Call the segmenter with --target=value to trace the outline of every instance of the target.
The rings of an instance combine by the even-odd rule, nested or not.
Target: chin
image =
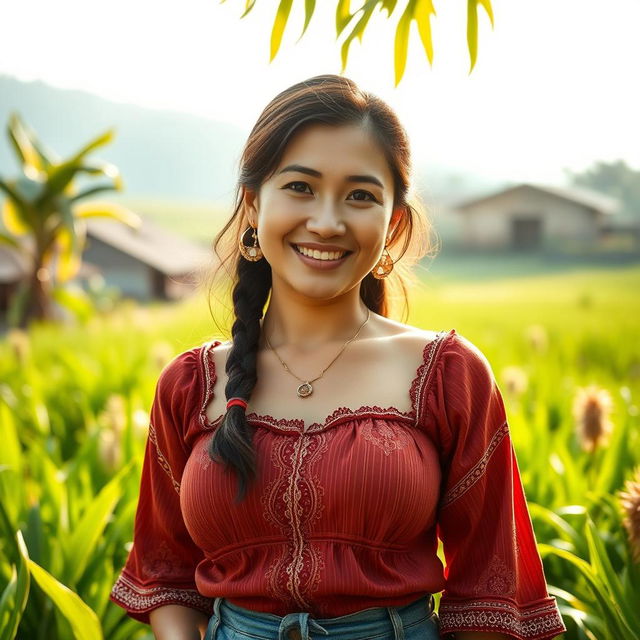
[[[298,294],[311,300],[315,301],[330,300],[338,298],[346,294],[354,288],[359,288],[361,282],[343,283],[321,283],[317,282],[301,282],[290,285]]]

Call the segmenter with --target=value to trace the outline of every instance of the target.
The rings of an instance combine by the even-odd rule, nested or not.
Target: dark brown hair
[[[264,109],[250,133],[242,154],[233,215],[215,238],[214,250],[221,262],[212,277],[221,269],[232,277],[234,321],[231,329],[233,343],[226,362],[227,383],[225,389],[225,398],[240,397],[249,401],[257,380],[256,364],[263,312],[271,289],[272,276],[270,266],[264,258],[256,262],[247,261],[239,254],[238,243],[247,223],[244,201],[245,189],[258,193],[262,184],[274,174],[290,140],[307,125],[321,123],[334,126],[359,125],[369,132],[384,153],[392,173],[394,182],[394,207],[402,207],[403,214],[390,239],[388,249],[396,264],[388,279],[377,280],[369,273],[361,283],[360,296],[369,309],[384,316],[389,315],[395,289],[404,302],[404,312],[408,313],[407,297],[408,267],[429,250],[429,229],[426,217],[414,195],[415,204],[408,203],[411,178],[410,148],[406,133],[392,109],[375,95],[363,91],[350,79],[335,75],[319,75],[296,84],[278,94]],[[238,480],[237,501],[243,498],[250,482],[256,477],[256,463],[251,431],[243,407],[233,406],[226,411],[209,445],[209,456],[236,472]]]

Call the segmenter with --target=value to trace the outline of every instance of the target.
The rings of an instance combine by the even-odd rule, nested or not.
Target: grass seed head
[[[627,531],[633,559],[635,562],[640,563],[640,466],[636,469],[633,477],[625,483],[624,491],[620,492],[619,496],[620,502],[623,512],[623,524]]]
[[[535,324],[537,325],[531,325],[527,327],[525,333],[530,346],[535,352],[542,353],[546,352],[548,345],[548,335],[545,327],[542,325]]]
[[[505,389],[509,395],[516,397],[521,395],[528,388],[528,377],[526,372],[520,367],[514,365],[506,367],[502,370],[502,377],[505,387]]]
[[[609,417],[613,407],[613,402],[610,394],[606,389],[600,388],[595,385],[591,385],[585,388],[579,388],[574,399],[573,412],[578,438],[584,450],[592,452],[602,445],[606,443],[612,430],[612,424]]]
[[[31,347],[29,335],[25,330],[18,328],[11,328],[7,334],[7,341],[17,360],[20,365],[25,365],[30,356],[30,347]]]

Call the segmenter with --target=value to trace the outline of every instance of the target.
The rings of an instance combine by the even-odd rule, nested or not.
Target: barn
[[[587,248],[596,246],[619,206],[619,202],[615,199],[587,189],[550,186],[528,183],[522,183],[480,197],[467,200],[457,205],[454,210],[459,218],[460,242],[466,248],[526,250],[565,248]]]

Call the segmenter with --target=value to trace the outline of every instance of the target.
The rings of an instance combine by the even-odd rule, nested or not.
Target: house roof
[[[520,183],[475,198],[468,199],[456,205],[456,209],[463,211],[471,208],[479,203],[496,198],[513,191],[529,188],[555,196],[581,205],[607,215],[614,214],[620,207],[619,200],[601,193],[581,187],[562,187],[532,183]]]
[[[191,241],[152,222],[147,218],[141,216],[142,224],[138,230],[111,219],[87,218],[87,235],[98,239],[154,268],[168,276],[184,275],[197,270],[211,259],[210,252],[199,244]]]
[[[24,254],[7,245],[0,244],[0,283],[12,283],[17,282],[29,275],[32,268],[31,258]],[[82,261],[78,273],[76,277],[86,278],[101,271],[97,268],[86,261]],[[23,246],[29,246],[33,244],[28,239],[23,239]]]
[[[142,223],[138,230],[111,219],[86,218],[88,238],[93,237],[155,269],[167,276],[183,276],[205,267],[211,263],[212,258],[209,251],[200,245],[165,229],[141,215]],[[8,245],[0,244],[0,282],[16,282],[29,272],[29,258]],[[97,270],[84,259],[79,275],[87,275]],[[29,237],[25,237],[22,242],[28,247],[31,243]]]
[[[5,244],[0,244],[0,282],[14,282],[20,280],[28,271],[29,267],[28,258],[10,246]]]

